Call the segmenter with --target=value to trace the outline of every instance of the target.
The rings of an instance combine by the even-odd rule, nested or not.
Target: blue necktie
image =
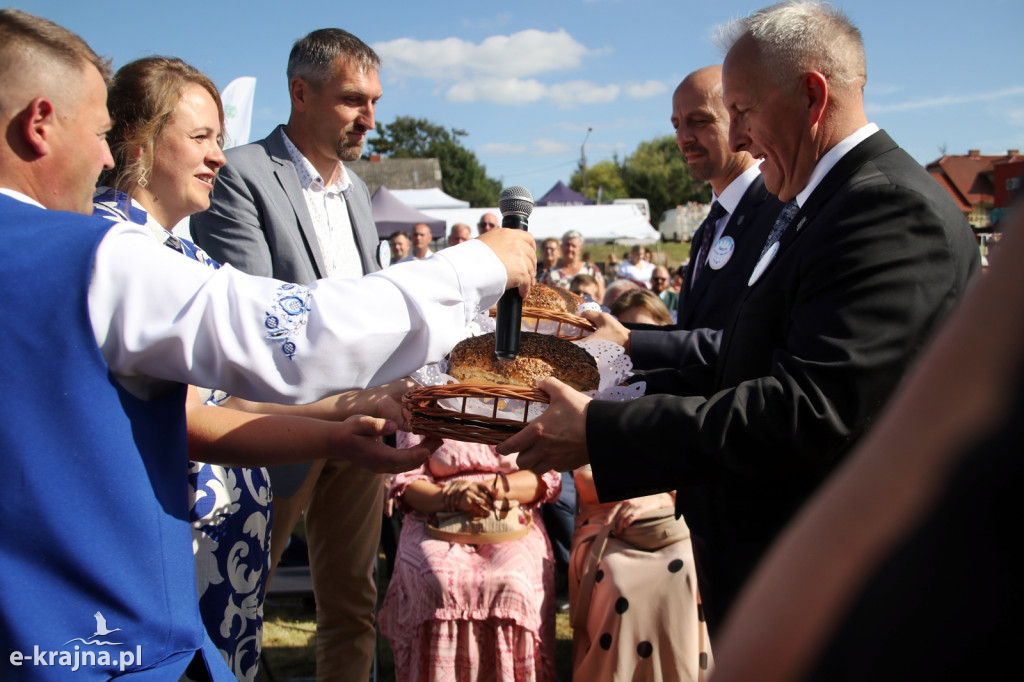
[[[788,226],[799,210],[795,197],[785,205],[776,219],[770,234],[763,248],[759,258],[764,256],[764,255],[774,243],[778,242]]]
[[[709,213],[702,223],[699,229],[702,230],[702,238],[697,258],[694,264],[694,274],[691,285],[696,282],[703,270],[710,251],[711,246],[716,230],[716,222],[728,212],[723,208],[719,202],[715,201],[712,205]]]

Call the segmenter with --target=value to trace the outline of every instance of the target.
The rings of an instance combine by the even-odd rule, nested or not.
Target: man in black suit
[[[694,180],[710,182],[713,191],[711,212],[692,239],[692,266],[686,271],[676,325],[668,328],[634,324],[627,328],[610,315],[602,315],[594,321],[598,329],[594,337],[612,340],[626,347],[636,369],[682,367],[704,361],[703,344],[717,345],[721,331],[730,322],[764,243],[782,206],[781,202],[766,190],[755,160],[745,151],[731,152],[728,141],[728,113],[722,100],[721,65],[712,65],[685,76],[673,95],[671,121],[676,134],[677,143]]]
[[[689,487],[717,483],[708,517],[687,519],[707,543],[701,564],[712,573],[714,594],[704,595],[709,624],[721,618],[767,546],[870,424],[914,357],[963,292],[980,263],[973,233],[949,195],[907,154],[866,118],[862,102],[867,67],[860,33],[843,14],[823,3],[785,2],[730,24],[723,78],[724,100],[730,115],[730,147],[760,159],[766,187],[788,204],[754,269],[736,315],[724,333],[712,381],[688,396],[650,395],[624,404],[590,400],[549,378],[541,386],[553,396],[547,413],[499,447],[499,452],[520,452],[519,465],[533,470],[570,469],[590,461],[601,500],[612,500],[677,488],[677,507],[685,513]]]

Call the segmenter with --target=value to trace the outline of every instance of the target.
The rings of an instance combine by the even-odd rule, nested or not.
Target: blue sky
[[[670,98],[675,86],[689,71],[722,60],[709,37],[717,24],[768,4],[744,0],[561,0],[490,3],[475,1],[422,2],[314,3],[255,0],[243,4],[225,0],[176,2],[52,0],[14,3],[19,8],[51,19],[78,33],[116,66],[152,54],[176,55],[207,73],[221,89],[237,76],[257,77],[252,138],[262,137],[289,115],[284,64],[293,41],[317,27],[338,26],[357,35],[381,53],[383,94],[376,119],[387,124],[399,115],[410,115],[469,132],[462,142],[476,153],[490,175],[506,185],[521,184],[538,196],[576,170],[587,129],[593,127],[585,146],[588,165],[633,152],[638,143],[670,132]],[[884,128],[921,164],[939,158],[941,146],[954,155],[976,148],[989,155],[1024,148],[1024,46],[1024,0],[972,0],[968,2],[909,0],[838,2],[864,33],[868,60],[866,104],[870,118]]]

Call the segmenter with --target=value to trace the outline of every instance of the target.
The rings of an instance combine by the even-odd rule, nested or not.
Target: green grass
[[[264,607],[263,653],[259,678],[265,682],[280,682],[315,678],[315,614],[311,605],[304,604],[299,600],[268,600]]]
[[[689,258],[690,248],[690,243],[662,242],[648,246],[654,254],[654,263],[663,264],[671,269],[675,269]],[[629,247],[612,244],[586,244],[583,248],[584,254],[590,253],[589,261],[593,263],[606,263],[608,254],[614,252],[620,262],[628,259]]]

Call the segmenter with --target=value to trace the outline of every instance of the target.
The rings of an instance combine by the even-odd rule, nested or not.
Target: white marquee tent
[[[388,190],[398,199],[408,206],[418,210],[431,209],[469,208],[469,202],[461,200],[447,194],[439,188],[431,188],[427,189],[416,189]]]
[[[548,237],[561,238],[564,233],[574,229],[580,232],[586,242],[600,242],[629,240],[633,243],[651,243],[659,241],[660,235],[635,205],[628,204],[622,205],[605,204],[589,206],[536,206],[529,218],[529,229],[538,243]],[[454,223],[465,223],[474,228],[482,214],[490,212],[500,217],[500,211],[496,208],[426,209],[420,209],[428,215],[446,221],[448,231]]]

